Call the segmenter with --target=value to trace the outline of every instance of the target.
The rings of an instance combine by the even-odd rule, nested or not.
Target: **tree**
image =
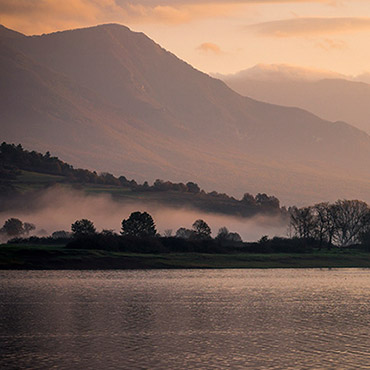
[[[110,237],[118,235],[113,231],[115,230],[111,229],[104,229],[101,231],[101,235],[105,236],[106,237]]]
[[[221,227],[218,232],[217,237],[216,235],[216,240],[222,241],[227,240],[227,238],[229,234],[229,230],[225,227]]]
[[[196,237],[195,231],[193,230],[187,229],[183,227],[180,227],[176,232],[176,238],[187,239],[195,239]]]
[[[31,232],[29,231],[35,230],[35,225],[31,223],[25,222],[23,225],[23,231],[24,229],[23,233],[27,235]]]
[[[227,237],[227,241],[228,240],[232,242],[242,242],[242,239],[240,235],[236,232],[230,232]]]
[[[267,194],[263,193],[258,193],[255,198],[256,204],[257,204],[263,209],[269,210],[273,210],[273,209],[277,210],[280,208],[280,204],[279,199],[273,196],[268,196]]]
[[[6,221],[5,222],[3,226],[2,231],[9,236],[14,237],[22,235],[24,233],[23,222],[20,220],[16,218],[11,218]]]
[[[216,235],[216,240],[221,241],[237,242],[241,242],[242,240],[242,239],[238,233],[234,232],[229,232],[229,230],[225,227],[221,227],[218,232],[217,237]]]
[[[71,237],[71,233],[64,230],[59,230],[54,232],[53,232],[51,236],[53,237],[51,238],[57,239],[62,238],[66,239]]]
[[[307,239],[314,237],[315,223],[315,218],[313,212],[313,207],[305,207],[301,208],[293,207],[290,210],[290,225],[293,229],[296,236]]]
[[[207,223],[203,220],[202,219],[198,219],[193,223],[192,227],[195,233],[197,239],[209,239],[211,235],[211,230]]]
[[[155,224],[153,219],[151,215],[146,212],[141,212],[137,211],[132,213],[129,218],[122,221],[122,229],[121,234],[125,236],[146,237],[154,237],[157,233]]]
[[[333,237],[335,230],[334,218],[335,214],[334,210],[332,205],[326,202],[327,203],[320,203],[315,205],[312,209],[314,220],[315,225],[314,230],[314,235],[315,239],[319,241],[320,250],[324,241],[328,243],[328,248],[330,248],[332,244]]]
[[[367,247],[367,251],[368,249],[370,252],[370,224],[366,231],[363,231],[360,235],[360,240],[361,244]]]
[[[334,211],[334,222],[335,226],[334,239],[338,245],[345,246],[359,242],[361,234],[367,230],[370,224],[370,207],[364,202],[356,200],[339,200],[333,205]]]
[[[197,194],[200,192],[200,188],[197,183],[192,182],[188,182],[186,185],[186,186],[188,190],[188,192],[192,193]]]
[[[96,233],[96,230],[93,223],[90,220],[86,219],[76,220],[71,226],[71,229],[73,233],[73,236],[77,237],[91,235]]]

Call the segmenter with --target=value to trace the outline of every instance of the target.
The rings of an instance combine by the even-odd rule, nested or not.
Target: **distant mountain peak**
[[[345,75],[331,71],[305,67],[289,65],[287,64],[265,64],[261,63],[252,67],[224,77],[230,79],[248,78],[260,81],[284,81],[288,80],[297,81],[317,81],[323,79],[346,79]]]

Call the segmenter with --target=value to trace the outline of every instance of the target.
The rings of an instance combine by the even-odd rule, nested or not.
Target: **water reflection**
[[[347,270],[232,270],[82,272],[78,271],[42,272],[0,272],[0,368],[77,369],[87,368],[96,369],[167,369],[284,368],[333,368],[349,369],[370,367],[369,318],[370,270],[351,269]]]

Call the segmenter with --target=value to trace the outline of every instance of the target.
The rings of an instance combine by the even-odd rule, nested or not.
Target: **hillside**
[[[9,32],[0,31],[0,72],[3,83],[0,87],[2,140],[21,142],[27,147],[43,151],[50,150],[77,166],[125,174],[140,181],[161,178],[184,182],[193,179],[206,189],[215,188],[239,196],[248,188],[252,193],[263,192],[276,194],[284,203],[309,202],[335,199],[340,197],[370,199],[370,179],[368,169],[370,154],[370,136],[343,122],[331,123],[300,109],[266,104],[238,95],[222,82],[196,70],[159,46],[143,34],[133,32],[124,26],[114,25],[104,25],[95,27],[30,37],[21,36],[9,37]]]
[[[256,66],[250,69],[242,71],[234,75],[224,76],[219,76],[225,83],[239,94],[270,103],[298,107],[305,109],[325,119],[333,121],[342,120],[370,134],[369,106],[370,98],[370,84],[363,82],[347,80],[345,76],[325,74],[311,74],[308,70],[305,75],[303,70],[300,75],[294,68],[286,68],[286,70],[278,70],[273,73],[268,69]]]
[[[247,192],[240,201],[225,194],[214,191],[207,193],[194,182],[180,183],[174,183],[158,179],[151,185],[146,182],[140,185],[134,180],[129,180],[124,176],[116,177],[108,173],[99,174],[83,169],[77,169],[53,156],[48,152],[44,155],[40,153],[27,151],[20,145],[8,144],[4,142],[0,146],[0,213],[20,209],[26,209],[31,210],[39,208],[42,199],[49,190],[55,190],[61,194],[63,190],[74,189],[82,196],[89,195],[95,196],[101,194],[110,195],[115,202],[123,204],[132,203],[150,205],[157,205],[180,209],[192,209],[205,212],[249,218],[259,214],[262,215],[277,216],[282,222],[287,215],[286,208],[280,208],[280,202],[276,197],[258,193],[255,197]]]

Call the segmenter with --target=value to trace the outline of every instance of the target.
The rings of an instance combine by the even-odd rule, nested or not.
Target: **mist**
[[[0,225],[3,225],[6,220],[12,217],[17,218],[24,222],[31,222],[37,227],[32,235],[50,235],[53,231],[63,230],[70,231],[72,223],[79,219],[86,218],[93,222],[98,231],[105,229],[113,230],[118,233],[121,227],[122,220],[128,218],[132,211],[146,211],[152,215],[159,233],[163,234],[164,230],[172,230],[173,236],[180,227],[190,228],[195,220],[202,219],[211,227],[213,238],[217,235],[219,228],[226,226],[230,231],[239,233],[244,241],[256,241],[264,235],[272,236],[286,236],[287,226],[280,217],[265,216],[259,215],[252,218],[243,218],[203,212],[199,210],[183,208],[173,208],[156,203],[125,202],[112,199],[110,195],[87,195],[80,191],[58,187],[46,190],[34,201],[32,207],[9,210],[0,212]]]

